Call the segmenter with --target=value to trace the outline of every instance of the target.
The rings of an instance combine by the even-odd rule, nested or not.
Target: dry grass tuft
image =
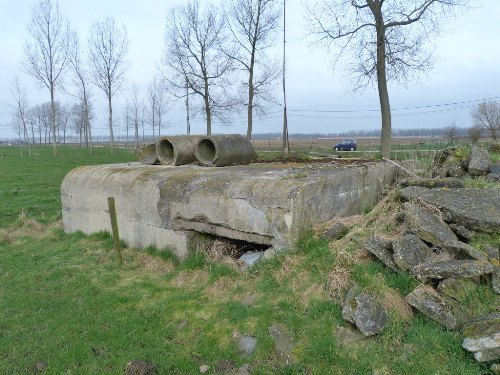
[[[220,277],[211,285],[204,290],[204,294],[208,297],[213,298],[219,300],[226,300],[230,299],[230,291],[236,286],[236,282],[234,278],[230,277]]]
[[[29,219],[25,211],[21,210],[18,217],[19,223],[20,228],[28,229],[28,230],[36,232],[41,232],[45,231],[45,227],[44,226],[33,219]]]
[[[137,260],[140,265],[147,271],[153,274],[162,275],[171,272],[175,271],[175,266],[172,262],[164,260],[158,257],[152,256],[148,254],[142,253],[137,254]]]
[[[237,257],[241,253],[241,249],[235,244],[231,242],[223,240],[217,240],[213,241],[209,241],[198,244],[196,251],[201,253],[205,255],[206,259],[211,262],[217,262],[222,261],[228,257],[233,258]]]
[[[341,302],[351,283],[350,272],[347,268],[336,266],[329,273],[326,281],[325,288],[327,293],[336,301]]]
[[[8,230],[0,229],[0,242],[2,242],[6,244],[11,244],[15,243],[15,239],[12,232]]]
[[[405,301],[403,296],[397,291],[390,288],[388,288],[383,291],[381,296],[378,300],[384,307],[388,311],[392,311],[396,312],[401,319],[407,322],[412,320],[413,313],[409,304]]]
[[[279,283],[292,275],[294,271],[298,269],[303,262],[303,258],[299,256],[295,255],[284,256],[284,258],[280,268],[274,271],[273,270],[273,275]]]

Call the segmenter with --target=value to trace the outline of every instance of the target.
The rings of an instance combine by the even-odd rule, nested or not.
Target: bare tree
[[[32,17],[28,30],[32,38],[32,42],[27,42],[25,46],[25,58],[23,62],[23,67],[26,72],[34,77],[39,83],[50,91],[51,109],[50,126],[53,137],[54,154],[57,155],[56,135],[55,137],[56,125],[55,90],[57,86],[61,84],[62,78],[67,66],[71,40],[68,22],[63,18],[59,11],[58,3],[53,4],[51,0],[40,0],[32,9]]]
[[[443,137],[451,144],[455,141],[458,136],[458,129],[455,121],[448,126],[449,127],[444,128],[444,130]]]
[[[29,106],[25,91],[21,86],[18,77],[15,77],[11,84],[11,93],[13,102],[9,104],[9,105],[13,111],[14,121],[14,125],[15,129],[19,136],[21,148],[24,140],[25,149],[27,146],[28,152],[28,156],[31,156],[31,150],[29,137],[28,133],[29,115]]]
[[[278,78],[280,71],[279,64],[276,59],[270,59],[266,54],[266,50],[273,46],[275,41],[273,37],[279,25],[280,13],[277,0],[231,0],[228,16],[228,22],[236,48],[231,56],[247,74],[247,81],[246,88],[248,95],[247,104],[247,138],[251,139],[253,127],[253,116],[254,108],[259,107],[259,101],[268,102],[274,100],[270,86]]]
[[[155,77],[154,77],[150,84],[148,85],[145,104],[146,108],[147,122],[152,126],[153,134],[153,139],[155,136],[155,128],[158,127],[158,136],[160,136],[163,119],[169,104],[166,97],[164,87],[161,80]]]
[[[497,139],[497,134],[500,130],[500,107],[498,103],[494,102],[484,103],[479,104],[477,108],[473,110],[471,114],[474,121],[476,127],[485,129],[490,132],[493,140],[496,141]]]
[[[482,128],[476,125],[474,125],[468,129],[469,138],[470,138],[472,143],[475,144],[480,140],[481,136],[481,132]]]
[[[57,107],[56,114],[56,121],[58,132],[58,142],[61,143],[61,137],[60,132],[64,133],[62,134],[62,143],[65,144],[66,142],[66,132],[67,132],[71,114],[71,109],[68,104],[63,104],[57,101],[56,109]]]
[[[233,69],[232,59],[221,51],[220,45],[225,41],[225,21],[221,14],[209,3],[202,10],[198,0],[192,0],[188,4],[174,8],[167,17],[166,28],[166,49],[163,60],[166,71],[162,72],[172,92],[179,98],[185,96],[186,84],[193,93],[203,100],[201,108],[205,115],[207,128],[207,135],[211,135],[212,125],[212,118],[216,117],[223,121],[227,120],[227,111],[235,106],[236,102],[228,93],[228,89],[231,85],[228,75]]]
[[[440,32],[441,18],[452,16],[455,8],[465,6],[470,0],[320,0],[308,9],[311,33],[317,44],[338,48],[336,61],[345,54],[351,57],[349,69],[356,79],[356,88],[361,88],[376,81],[379,95],[382,125],[381,138],[381,152],[384,157],[390,157],[391,139],[391,115],[388,88],[388,81],[392,80],[405,83],[432,67],[431,53],[427,47]]]
[[[133,125],[135,138],[134,137],[135,143],[135,151],[137,152],[140,146],[139,137],[139,129],[141,109],[142,104],[140,98],[139,100],[138,91],[135,83],[132,88],[132,91],[130,99],[130,106],[131,114],[130,119]],[[127,110],[127,115],[129,114]]]
[[[125,79],[125,75],[128,68],[127,56],[129,48],[129,43],[125,27],[119,27],[115,25],[115,21],[111,18],[105,18],[102,22],[97,22],[92,25],[88,44],[92,82],[104,92],[108,100],[108,123],[110,135],[110,140],[111,154],[114,150],[113,123],[112,98],[121,87]]]
[[[82,51],[78,37],[74,32],[72,36],[73,40],[71,53],[69,55],[69,63],[73,73],[72,81],[73,85],[76,89],[76,96],[80,102],[79,108],[81,109],[82,121],[81,125],[79,128],[79,134],[84,136],[86,148],[89,148],[89,141],[91,146],[90,151],[92,154],[92,138],[90,118],[90,110],[91,106],[90,102],[91,98],[91,94],[89,86],[89,74],[83,60]]]

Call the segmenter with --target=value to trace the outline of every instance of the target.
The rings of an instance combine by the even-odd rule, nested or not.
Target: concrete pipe
[[[159,161],[162,165],[171,165],[176,166],[189,164],[195,161],[195,148],[201,137],[199,136],[189,136],[174,136],[164,137],[158,140],[156,144],[156,151]]]
[[[151,165],[158,164],[158,159],[156,151],[156,144],[150,144],[140,148],[138,154],[139,160],[142,164]]]
[[[213,136],[201,138],[196,146],[195,155],[198,161],[205,166],[222,166],[248,164],[257,159],[257,155],[250,141],[246,138],[237,134],[232,135]]]

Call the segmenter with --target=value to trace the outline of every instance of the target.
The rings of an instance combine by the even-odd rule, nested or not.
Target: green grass
[[[341,308],[326,292],[325,283],[332,269],[349,265],[352,278],[379,297],[389,292],[398,295],[410,292],[418,283],[408,275],[393,274],[376,261],[367,259],[351,264],[351,257],[360,249],[353,241],[341,252],[338,244],[306,234],[299,242],[296,249],[260,263],[245,272],[238,271],[229,263],[213,263],[197,252],[180,262],[170,252],[153,248],[124,250],[124,267],[119,267],[115,257],[111,235],[103,232],[88,236],[81,233],[65,234],[58,221],[60,214],[59,187],[65,174],[77,165],[130,161],[135,157],[128,150],[120,150],[111,157],[106,149],[98,149],[91,157],[86,150],[63,148],[59,157],[52,157],[50,148],[35,150],[40,155],[30,158],[17,156],[18,150],[4,148],[6,156],[0,159],[0,193],[0,374],[32,374],[35,363],[46,362],[45,374],[123,374],[128,361],[139,359],[155,364],[160,374],[198,374],[200,365],[210,365],[208,373],[215,374],[217,365],[223,361],[231,361],[236,368],[249,362],[252,374],[371,374],[375,369],[390,374],[488,374],[488,365],[477,364],[461,347],[462,333],[447,331],[419,314],[404,318],[395,308],[391,313],[391,323],[379,336],[344,346],[334,332],[337,326],[346,326],[341,316]],[[278,360],[268,328],[277,323],[286,325],[295,342],[292,364],[285,365]],[[470,310],[482,314],[499,308],[498,299],[487,285],[480,285],[479,292],[466,303]],[[241,358],[232,334],[236,332],[256,337],[258,343],[254,353],[248,358]],[[473,241],[478,246],[493,239],[477,237]]]

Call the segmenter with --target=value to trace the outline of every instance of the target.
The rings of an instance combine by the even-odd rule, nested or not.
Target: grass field
[[[129,361],[142,360],[155,365],[159,374],[199,374],[201,365],[208,365],[208,374],[224,373],[248,363],[252,374],[488,374],[488,365],[477,364],[461,347],[462,333],[448,331],[408,308],[400,298],[418,284],[412,277],[390,272],[359,250],[358,241],[374,233],[394,236],[399,232],[394,219],[400,204],[396,198],[389,197],[371,212],[353,224],[352,238],[330,242],[311,233],[288,252],[259,264],[248,271],[240,271],[229,258],[216,259],[197,253],[180,263],[167,251],[126,249],[124,267],[119,267],[112,251],[113,241],[106,232],[88,236],[79,233],[68,235],[61,230],[59,191],[60,183],[67,172],[78,165],[130,161],[136,158],[129,150],[119,150],[112,156],[104,149],[96,149],[93,155],[80,148],[62,148],[59,157],[51,156],[51,148],[34,150],[36,156],[19,158],[19,150],[0,147],[0,374],[123,374]],[[345,327],[338,301],[340,293],[345,290],[348,280],[352,280],[379,297],[390,311],[390,324],[379,336],[349,344],[342,343],[338,327]],[[499,300],[488,285],[481,284],[465,305],[471,313],[477,315],[500,310]],[[282,324],[290,330],[294,345],[291,364],[281,363],[268,329],[273,324]],[[247,357],[240,356],[235,336],[253,335],[258,342],[254,353]],[[477,247],[494,240],[486,235],[474,239]]]

